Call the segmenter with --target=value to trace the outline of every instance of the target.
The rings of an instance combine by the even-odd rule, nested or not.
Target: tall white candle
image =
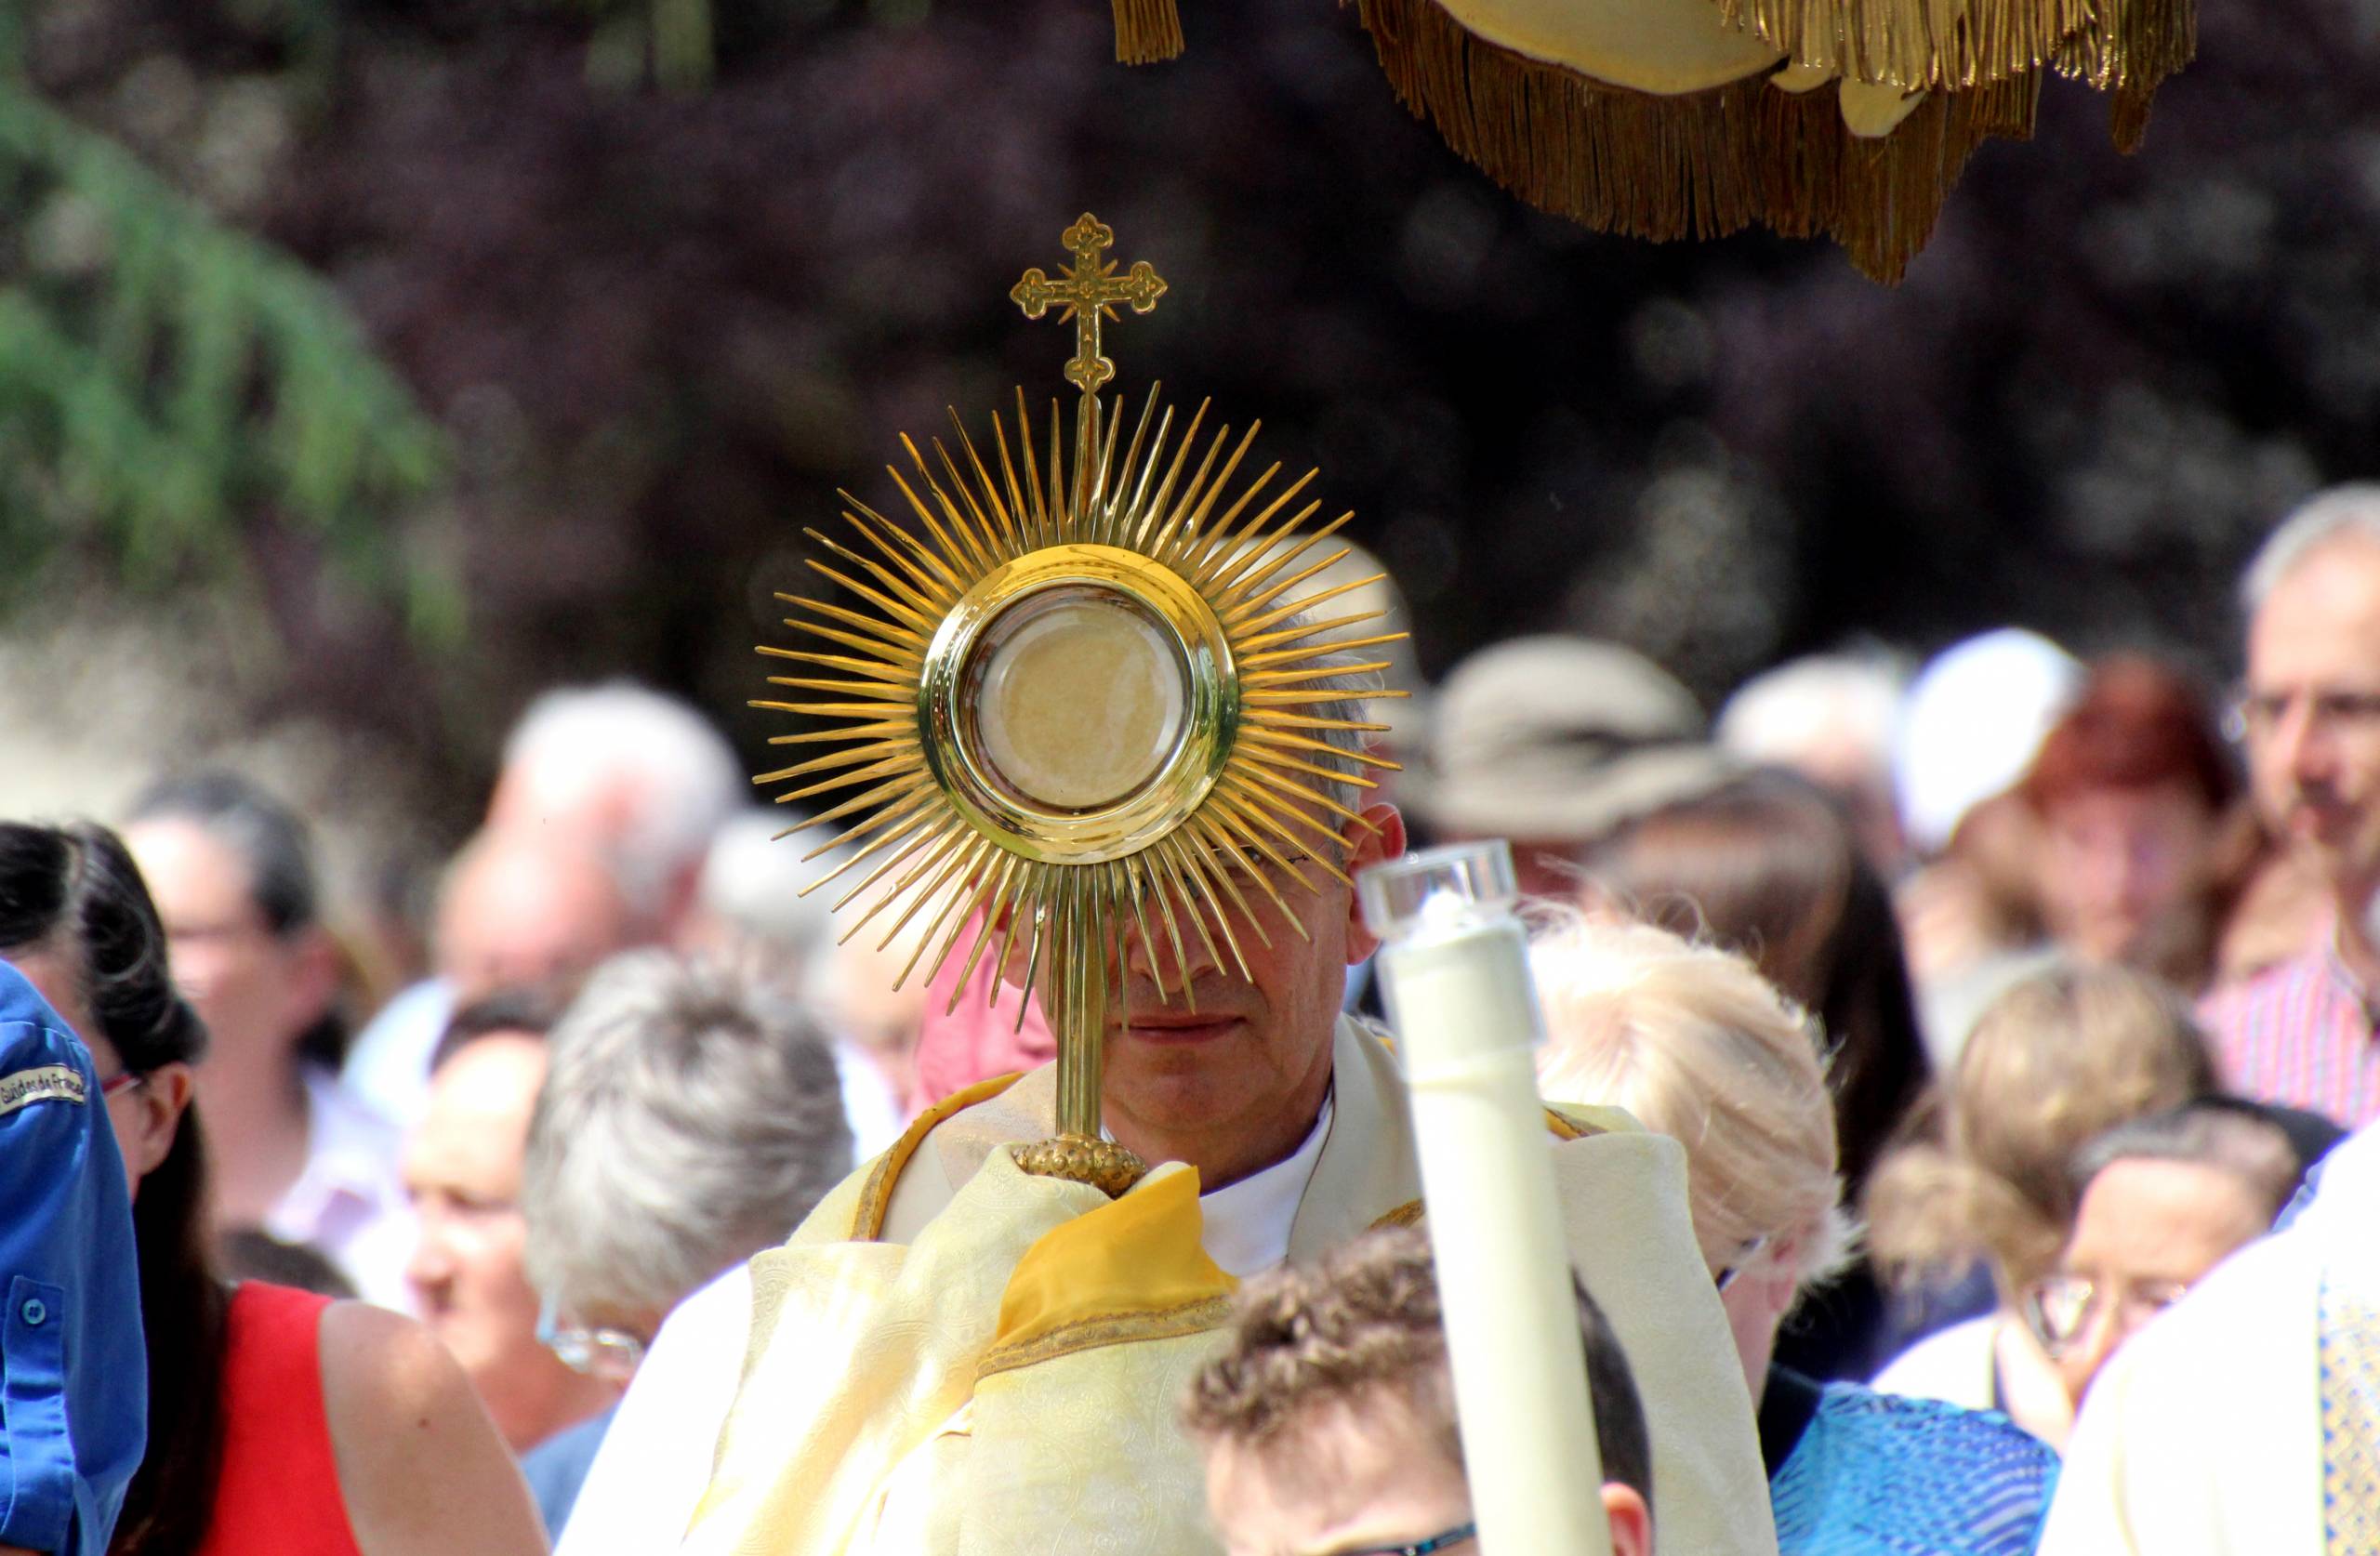
[[[1497,841],[1421,851],[1366,872],[1358,881],[1368,922],[1385,940],[1378,963],[1408,1084],[1448,1338],[1463,1452],[1483,1551],[1489,1556],[1610,1556],[1609,1528],[1600,1497],[1601,1469],[1547,1131],[1530,1051],[1543,1038],[1521,929],[1510,909],[1515,895],[1508,846]]]

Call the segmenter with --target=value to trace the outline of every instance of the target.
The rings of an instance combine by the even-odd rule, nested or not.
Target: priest
[[[1055,1108],[1054,1065],[963,1091],[925,1114],[895,1146],[854,1173],[781,1247],[717,1283],[673,1315],[628,1393],[560,1548],[562,1556],[657,1552],[1211,1552],[1198,1458],[1173,1423],[1183,1384],[1210,1352],[1237,1280],[1338,1246],[1374,1225],[1416,1221],[1423,1210],[1404,1095],[1384,1035],[1339,1011],[1345,972],[1374,948],[1347,887],[1317,858],[1278,862],[1310,937],[1260,907],[1263,934],[1240,932],[1248,968],[1188,948],[1192,999],[1160,999],[1145,947],[1129,932],[1102,1093],[1108,1131],[1156,1169],[1124,1195],[1020,1171],[1007,1147],[1049,1136]],[[1683,1159],[1674,1144],[1607,1114],[1547,1116],[1573,1259],[1634,1362],[1649,1418],[1665,1549],[1725,1556],[1775,1549],[1748,1397],[1686,1216]],[[1393,808],[1373,804],[1339,834],[1346,875],[1403,851],[1403,825]]]
[[[1031,268],[1010,295],[1027,316],[1073,323],[1077,350],[1064,376],[1080,392],[1070,469],[1053,423],[1045,485],[1021,394],[1013,442],[997,417],[986,459],[966,432],[892,477],[918,523],[914,534],[846,495],[857,548],[823,536],[810,565],[854,605],[786,597],[809,613],[787,624],[834,650],[762,648],[802,672],[771,679],[805,697],[755,705],[851,726],[778,739],[844,744],[761,777],[794,785],[782,800],[857,789],[817,817],[865,841],[847,864],[888,940],[922,921],[918,957],[954,956],[959,925],[981,923],[961,982],[1004,924],[992,964],[1038,985],[1059,1045],[1055,1064],[947,1097],[810,1213],[787,1244],[681,1305],[665,1326],[591,1470],[561,1552],[977,1556],[1077,1551],[1212,1556],[1201,1467],[1174,1414],[1186,1381],[1214,1347],[1238,1280],[1424,1214],[1411,1123],[1385,1035],[1340,1012],[1348,970],[1375,948],[1355,906],[1355,875],[1403,851],[1403,822],[1366,775],[1363,650],[1388,636],[1331,637],[1369,618],[1321,610],[1351,587],[1315,584],[1335,557],[1305,558],[1352,514],[1301,534],[1302,479],[1260,500],[1278,466],[1227,492],[1254,433],[1214,432],[1198,455],[1202,410],[1168,453],[1171,415],[1154,389],[1128,440],[1103,405],[1102,321],[1151,310],[1167,287],[1150,262],[1108,259],[1114,231],[1086,212],[1062,236],[1072,260],[1057,280]],[[1682,1152],[1623,1118],[1547,1114],[1571,1255],[1633,1360],[1646,1406],[1665,1549],[1715,1556],[1776,1550],[1742,1371],[1687,1218]]]

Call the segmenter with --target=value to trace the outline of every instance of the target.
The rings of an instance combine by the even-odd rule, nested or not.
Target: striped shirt
[[[2198,1012],[2211,1038],[2219,1073],[2228,1087],[2256,1100],[2315,1110],[2353,1130],[2380,1119],[2380,1025],[2371,995],[2361,989],[2327,936],[2314,950],[2206,996]]]

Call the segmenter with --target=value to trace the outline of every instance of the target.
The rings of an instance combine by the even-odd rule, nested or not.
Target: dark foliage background
[[[712,72],[698,88],[655,86],[637,40],[687,0],[539,5],[532,0],[55,0],[17,16],[32,91],[129,149],[229,225],[269,239],[327,279],[447,441],[437,480],[384,508],[387,568],[426,559],[461,583],[462,635],[444,637],[271,499],[241,505],[210,547],[238,559],[287,652],[275,705],[311,708],[403,745],[434,816],[467,823],[504,723],[538,685],[625,670],[694,695],[761,759],[751,643],[774,632],[770,592],[800,580],[800,526],[832,517],[836,486],[879,494],[898,430],[938,431],[947,403],[979,423],[1016,383],[1049,395],[1068,332],[1022,322],[1004,294],[1087,207],[1173,283],[1163,307],[1110,335],[1130,396],[1155,376],[1238,421],[1263,415],[1269,457],[1324,468],[1326,495],[1405,583],[1428,669],[1505,634],[1563,626],[1631,640],[1712,696],[1778,656],[1865,633],[1924,649],[2003,620],[2041,626],[2082,649],[2160,642],[2220,673],[2236,637],[2228,580],[2258,532],[2306,490],[2380,467],[2380,0],[2204,0],[2201,61],[2166,87],[2140,156],[2111,152],[2101,99],[2054,84],[2036,141],[1984,148],[1902,288],[1867,284],[1832,249],[1765,237],[1662,248],[1586,233],[1528,212],[1488,185],[1395,104],[1351,12],[1325,0],[1186,0],[1187,58],[1138,72],[1117,66],[1098,0],[755,0],[710,7]],[[61,529],[49,565],[88,578],[107,538]],[[163,582],[206,587],[219,570],[190,562]]]

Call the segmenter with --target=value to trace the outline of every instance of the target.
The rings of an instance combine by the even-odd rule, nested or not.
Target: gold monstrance
[[[1393,764],[1362,751],[1358,679],[1385,667],[1355,653],[1402,634],[1330,637],[1380,613],[1316,619],[1313,609],[1373,579],[1299,593],[1347,551],[1303,560],[1353,516],[1304,530],[1320,503],[1298,500],[1316,472],[1275,490],[1277,464],[1234,488],[1258,428],[1200,439],[1204,403],[1169,454],[1173,417],[1154,387],[1123,451],[1098,393],[1116,371],[1101,351],[1101,323],[1154,310],[1167,284],[1145,261],[1117,275],[1111,230],[1086,213],[1063,236],[1073,260],[1058,281],[1030,269],[1011,294],[1030,319],[1057,307],[1078,333],[1065,377],[1080,390],[1070,465],[1051,404],[1046,470],[1019,390],[1014,434],[993,414],[988,466],[953,411],[958,458],[936,440],[932,461],[904,436],[914,476],[888,470],[919,527],[915,534],[842,492],[857,547],[806,531],[827,554],[808,565],[853,597],[849,605],[781,595],[803,613],[785,624],[824,646],[760,648],[805,669],[769,679],[810,699],[754,705],[841,726],[774,737],[774,744],[834,747],[755,779],[789,785],[781,804],[853,790],[805,824],[840,826],[809,859],[849,845],[853,852],[807,891],[866,868],[834,907],[872,896],[844,940],[885,916],[880,949],[916,923],[919,947],[901,975],[934,974],[975,925],[956,987],[964,992],[987,953],[1039,988],[1058,1045],[1057,1137],[1017,1151],[1025,1170],[1125,1191],[1145,1166],[1101,1133],[1102,1071],[1127,930],[1136,933],[1159,998],[1190,997],[1189,945],[1247,976],[1242,933],[1270,943],[1252,900],[1260,891],[1301,936],[1308,933],[1281,888],[1304,884],[1293,862],[1309,859],[1341,879],[1337,823],[1362,819],[1329,791]]]

